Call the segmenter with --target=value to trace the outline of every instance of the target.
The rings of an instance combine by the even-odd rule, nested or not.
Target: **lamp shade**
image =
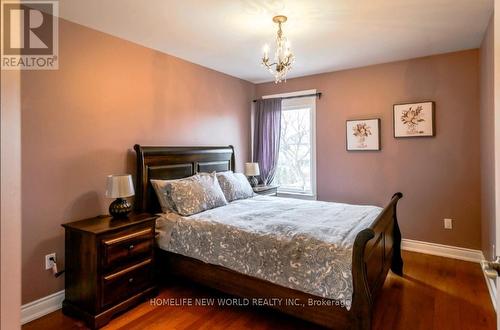
[[[129,197],[134,195],[135,193],[131,174],[126,174],[124,175],[107,175],[106,197],[112,198],[116,198]]]
[[[245,163],[245,175],[248,176],[256,176],[260,175],[259,164],[257,163]]]

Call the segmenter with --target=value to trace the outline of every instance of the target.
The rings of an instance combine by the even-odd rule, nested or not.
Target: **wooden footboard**
[[[340,329],[371,329],[371,323],[373,302],[385,279],[390,267],[397,274],[402,275],[402,268],[403,264],[400,252],[401,236],[397,222],[396,207],[398,200],[402,197],[402,193],[397,193],[370,227],[360,232],[357,236],[354,244],[352,272],[354,288],[352,306],[350,311],[334,300],[327,299],[277,285],[270,282],[242,274],[220,266],[205,263],[195,259],[164,251],[159,249],[157,253],[159,266],[164,272],[160,277],[164,279],[172,275],[182,279],[187,279],[235,296],[247,298],[283,298],[283,303],[272,307],[286,313],[329,328]]]
[[[399,192],[394,194],[390,202],[383,210],[371,226],[358,233],[354,243],[352,264],[353,287],[352,320],[357,329],[371,329],[371,323],[373,302],[382,286],[390,268],[395,273],[402,276],[403,272],[403,262],[401,256],[401,235],[397,219],[397,202],[404,196]]]

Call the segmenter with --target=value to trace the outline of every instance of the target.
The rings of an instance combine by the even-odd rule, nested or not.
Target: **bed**
[[[308,287],[286,285],[279,280],[240,270],[236,270],[200,257],[189,257],[182,251],[172,252],[158,247],[157,258],[159,271],[167,276],[174,276],[201,284],[238,297],[247,298],[281,299],[287,303],[271,305],[271,307],[286,313],[329,328],[342,329],[370,329],[373,303],[379,292],[390,268],[397,275],[402,275],[403,267],[400,248],[401,236],[397,221],[396,210],[398,200],[403,197],[401,193],[395,193],[389,203],[378,211],[364,228],[357,231],[351,241],[349,260],[350,264],[352,286],[348,295],[348,305],[336,298],[342,297],[315,290],[313,285]],[[200,172],[220,172],[234,170],[235,159],[233,146],[215,147],[145,147],[137,144],[134,148],[137,154],[137,174],[136,211],[141,212],[160,213],[160,208],[154,191],[150,183],[150,179],[177,179],[190,176]],[[249,207],[244,204],[259,202],[261,206],[274,201],[265,201],[275,197],[259,197],[247,202],[235,203],[233,207]],[[214,211],[217,217],[222,217],[222,212]]]

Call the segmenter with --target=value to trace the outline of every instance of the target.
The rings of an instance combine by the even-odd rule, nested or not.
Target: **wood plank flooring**
[[[460,329],[495,329],[496,318],[482,272],[478,264],[404,251],[405,272],[404,279],[389,273],[374,310],[373,329],[377,330],[394,329],[410,330],[415,329],[435,330]],[[108,324],[104,329],[108,330],[117,329],[125,330],[156,329],[194,330],[199,329],[321,329],[313,325],[271,310],[245,307],[154,306],[147,302],[121,315]],[[65,316],[59,311],[50,314],[23,326],[22,330],[43,329],[53,329],[64,330],[85,328],[81,322]],[[173,283],[161,291],[159,298],[179,298],[225,297],[215,292],[189,283]]]

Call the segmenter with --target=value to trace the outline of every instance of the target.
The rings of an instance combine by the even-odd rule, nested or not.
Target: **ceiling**
[[[282,0],[150,0],[146,1],[130,0],[74,0],[60,2],[60,17],[201,65],[234,76],[256,83],[274,79],[259,63],[263,44],[270,43],[272,55],[276,29],[271,18],[278,13],[290,17],[284,27],[285,34],[291,42],[296,59],[294,67],[287,77],[295,77],[460,50],[479,47],[493,8],[493,0]]]

